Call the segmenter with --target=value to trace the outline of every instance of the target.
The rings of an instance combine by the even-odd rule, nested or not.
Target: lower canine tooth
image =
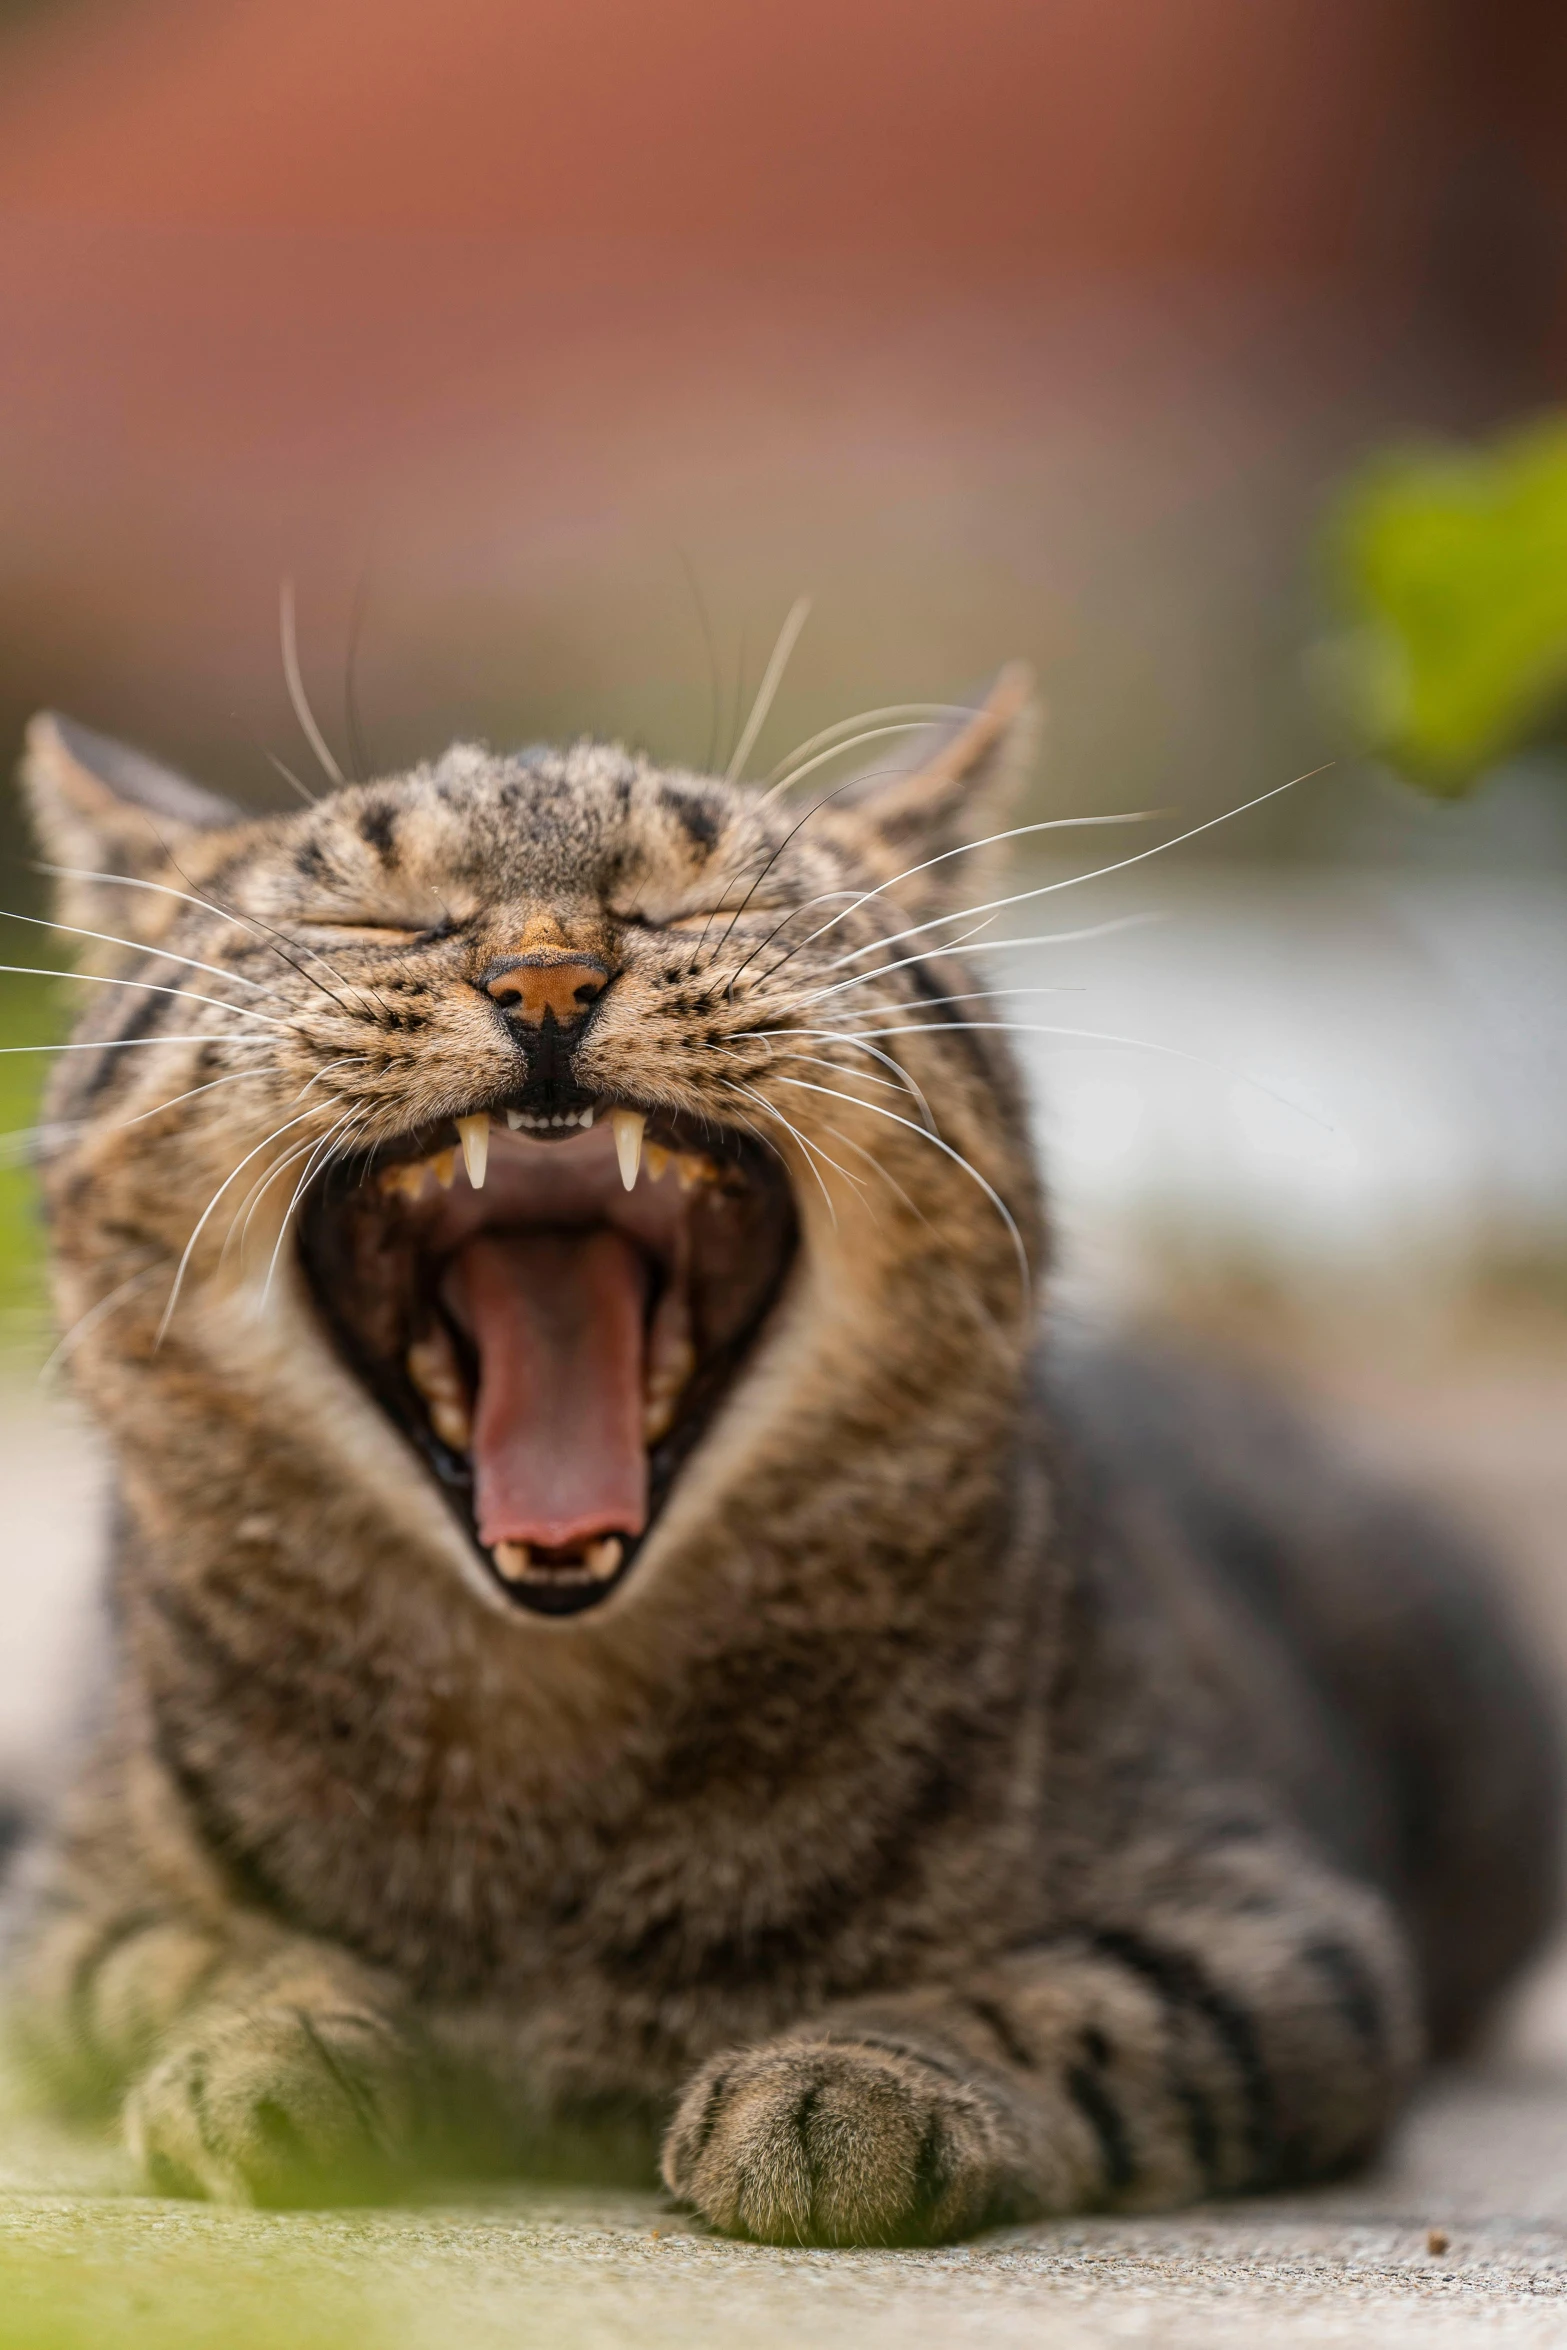
[[[531,1572],[531,1547],[525,1542],[502,1541],[492,1546],[491,1556],[498,1572],[508,1581],[521,1581]]]
[[[645,1118],[643,1114],[625,1110],[611,1111],[611,1123],[623,1186],[629,1193],[635,1187],[642,1152]]]
[[[468,1180],[474,1190],[482,1189],[485,1181],[489,1141],[490,1120],[487,1114],[480,1113],[459,1118],[456,1122]]]
[[[609,1536],[586,1546],[583,1556],[587,1571],[595,1580],[606,1581],[619,1569],[624,1553],[624,1545],[619,1537]]]

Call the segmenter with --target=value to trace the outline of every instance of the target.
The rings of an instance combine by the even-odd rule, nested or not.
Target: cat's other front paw
[[[391,2193],[408,2175],[419,2130],[417,2070],[395,2025],[370,2011],[311,2012],[302,2007],[278,2006],[218,2011],[183,2036],[128,2095],[123,2116],[127,2141],[154,2191],[261,2205],[317,2205],[374,2200]]]
[[[663,2171],[669,2189],[723,2231],[773,2243],[913,2243],[946,2240],[1015,2214],[1021,2207],[1019,2150],[999,2098],[914,2048],[894,2049],[860,2041],[799,2038],[768,2043],[711,2060],[686,2089],[664,2144]]]

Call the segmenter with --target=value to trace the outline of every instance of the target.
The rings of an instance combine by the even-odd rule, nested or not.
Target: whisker
[[[894,1072],[897,1082],[896,1089],[908,1093],[916,1103],[925,1121],[934,1130],[935,1120],[925,1095],[912,1076],[893,1056],[883,1053],[873,1044],[868,1043],[856,1030],[785,1028],[774,1030],[753,1030],[736,1039],[736,1045],[754,1036],[767,1038],[796,1036],[815,1041],[830,1041],[847,1045],[857,1049],[863,1044],[869,1054]],[[866,1081],[891,1087],[891,1080],[873,1078],[861,1072]],[[824,1061],[819,1065],[831,1067],[846,1075],[838,1064]],[[782,1055],[781,1058],[814,1059],[809,1055]]]
[[[956,955],[960,948],[966,949],[965,960],[993,952],[1081,942],[1170,920],[1170,914],[1152,911],[1120,917],[1072,931],[987,941],[982,946],[969,948],[967,939],[943,943],[938,951],[944,958]],[[819,989],[797,1000],[799,1009],[924,962],[924,955],[916,954]]]
[[[1328,761],[1187,830],[1160,844],[1084,874],[1071,876],[983,904],[940,915],[848,953],[826,966],[830,971],[865,955],[978,913],[990,913],[1069,888],[1096,881],[1157,856],[1238,817],[1328,770],[1335,762]]]
[[[1328,1132],[1337,1132],[1336,1127],[1248,1072],[1200,1054],[1152,1040],[1122,1034],[1046,1024],[967,1020],[958,1022],[926,1023],[861,1032],[875,1037],[990,1029],[1012,1034],[1036,1034],[1140,1050],[1197,1066],[1250,1086]]]
[[[29,1164],[31,1147],[44,1142],[65,1144],[73,1137],[94,1128],[102,1133],[123,1131],[214,1088],[236,1082],[252,1082],[273,1074],[268,1068],[230,1073],[202,1083],[127,1119],[102,1124],[94,1120],[51,1121],[0,1134],[0,1167],[11,1169]]]
[[[295,715],[323,770],[335,786],[342,788],[344,777],[311,711],[304,685],[298,659],[294,585],[291,578],[284,578],[280,584],[279,606],[281,651],[286,685]]]
[[[270,1040],[235,1034],[217,1037],[210,1031],[192,1035],[167,1035],[160,1033],[149,1036],[100,1040],[69,1040],[62,1042],[0,1047],[0,1054],[9,1055],[34,1052],[105,1051],[182,1044],[210,1044],[219,1040],[229,1047],[266,1045]]]
[[[76,1348],[115,1308],[163,1268],[163,1260],[157,1260],[124,1280],[83,1313],[52,1349],[38,1372],[36,1384],[41,1387]]]
[[[283,1135],[315,1115],[320,1105],[313,1106],[276,1129],[242,1158],[214,1193],[204,1209],[186,1244],[178,1264],[170,1294],[160,1321],[154,1343],[155,1349],[161,1346],[179,1299],[186,1271],[201,1234],[222,1197],[246,1167]]]
[[[197,991],[162,985],[145,980],[113,977],[96,973],[39,967],[12,966],[0,964],[0,975],[47,977],[73,983],[103,984],[162,994],[211,1005],[229,1011],[236,1017],[258,1021],[277,1028],[289,1027],[291,1023]]]
[[[724,782],[734,783],[741,777],[750,754],[770,709],[796,643],[811,610],[810,596],[800,596],[792,605],[784,621],[765,670],[748,718],[725,771]]]
[[[994,1206],[1008,1231],[1017,1258],[1025,1311],[1032,1300],[1032,1279],[1025,1245],[1015,1220],[1002,1197],[968,1160],[938,1134],[883,1106],[861,1101],[810,1081],[779,1077],[780,1084],[821,1094],[896,1123],[937,1147],[975,1182]]]
[[[794,764],[833,742],[841,748],[850,747],[839,738],[856,738],[856,730],[874,727],[885,721],[897,721],[915,727],[926,726],[955,716],[972,717],[972,711],[965,705],[941,702],[923,703],[912,702],[859,712],[837,722],[798,745],[781,760],[767,778],[768,796],[805,771]]]
[[[855,1139],[829,1123],[826,1130],[840,1142],[860,1156],[879,1174],[900,1201],[920,1222],[928,1227],[928,1220],[922,1211],[896,1180],[875,1156]]]
[[[295,1212],[311,1180],[332,1153],[334,1144],[350,1135],[373,1115],[371,1105],[362,1105],[347,1111],[327,1133],[309,1156],[284,1214],[263,1286],[260,1305],[263,1310],[268,1300],[282,1250]]]
[[[275,995],[275,990],[236,972],[163,948],[62,922],[54,917],[33,917],[11,909],[0,909],[0,918],[11,919],[63,933],[115,945],[136,953],[191,967],[267,995]],[[167,886],[134,880],[130,877],[39,863],[33,869],[49,875],[112,882],[128,887],[162,889]],[[167,893],[182,898],[187,894],[172,890]]]
[[[721,1079],[726,1088],[744,1094],[756,1102],[765,1114],[775,1119],[800,1145],[806,1156],[806,1163],[822,1193],[833,1229],[837,1230],[838,1222],[835,1204],[816,1165],[817,1152],[807,1138],[760,1093],[738,1081]],[[827,1154],[821,1153],[822,1158],[830,1165],[836,1165]]]
[[[313,793],[284,761],[269,749],[265,749],[264,756],[279,775],[291,786],[302,801],[311,806],[319,805],[319,795]]]

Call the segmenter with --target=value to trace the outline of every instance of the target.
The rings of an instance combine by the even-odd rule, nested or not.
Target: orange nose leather
[[[511,1017],[540,1028],[549,1014],[562,1028],[583,1020],[608,981],[607,969],[593,957],[565,954],[541,954],[517,959],[485,980],[486,993]]]

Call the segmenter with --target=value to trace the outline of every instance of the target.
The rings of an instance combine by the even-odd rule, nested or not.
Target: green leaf
[[[1550,725],[1567,703],[1567,418],[1550,418],[1478,452],[1433,448],[1389,452],[1352,481],[1329,528],[1328,551],[1335,595],[1349,628],[1324,650],[1329,685],[1365,743],[1431,789],[1453,794]]]

